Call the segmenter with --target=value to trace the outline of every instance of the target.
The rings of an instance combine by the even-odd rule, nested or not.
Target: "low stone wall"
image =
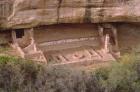
[[[84,41],[91,41],[92,40],[93,41],[97,39],[97,37],[85,37],[87,38],[83,38],[73,39],[68,39],[60,40],[48,42],[46,42],[39,45],[42,45],[48,46],[53,45],[62,44],[75,42]]]

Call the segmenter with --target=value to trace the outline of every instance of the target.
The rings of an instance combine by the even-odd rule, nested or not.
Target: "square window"
[[[24,35],[24,29],[17,29],[15,30],[16,34],[16,38],[22,38]]]

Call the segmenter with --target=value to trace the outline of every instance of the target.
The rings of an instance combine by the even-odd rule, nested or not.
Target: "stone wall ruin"
[[[25,58],[33,60],[38,61],[49,63],[60,64],[66,64],[79,62],[83,62],[90,61],[88,62],[106,61],[115,60],[116,57],[119,57],[119,51],[118,49],[115,53],[113,48],[118,48],[117,31],[113,25],[107,24],[98,25],[96,24],[62,24],[59,25],[45,26],[28,29],[23,29],[13,30],[12,33],[12,37],[14,41],[13,46],[16,49],[20,52],[22,57]],[[104,34],[106,30],[104,28],[108,28],[112,34],[107,34],[109,33]],[[114,39],[115,44],[112,44],[110,40],[111,35]]]

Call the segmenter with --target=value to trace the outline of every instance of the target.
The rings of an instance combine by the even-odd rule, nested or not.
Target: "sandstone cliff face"
[[[64,23],[94,23],[113,22],[140,22],[140,11],[139,13],[140,7],[140,1],[138,0],[14,0],[16,1],[13,0],[13,10],[10,16],[9,20],[3,23],[4,28],[5,27],[14,28],[19,28],[32,27],[38,25],[46,25]],[[8,0],[10,1],[12,0]]]

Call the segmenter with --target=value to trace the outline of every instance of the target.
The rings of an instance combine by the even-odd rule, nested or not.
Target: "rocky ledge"
[[[12,8],[13,6],[12,12],[9,16],[5,21],[1,23],[2,27],[7,28],[24,28],[33,27],[39,25],[47,25],[63,23],[95,23],[114,22],[140,22],[140,1],[138,0],[8,0],[12,2]]]

